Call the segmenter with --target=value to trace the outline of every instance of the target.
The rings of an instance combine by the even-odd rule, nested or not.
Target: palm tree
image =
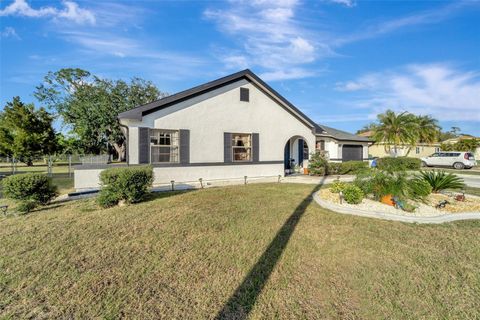
[[[399,145],[411,145],[415,139],[417,132],[418,124],[414,120],[415,116],[407,112],[403,112],[398,114],[391,110],[387,110],[386,112],[377,116],[378,122],[379,122],[377,126],[374,130],[373,139],[376,141],[385,143],[385,151],[390,152],[390,146],[393,145],[395,156],[397,156],[398,148]]]
[[[427,115],[428,116],[418,116],[416,117],[418,140],[417,142],[424,143],[430,143],[437,142],[439,137],[440,131],[440,127],[437,120]]]

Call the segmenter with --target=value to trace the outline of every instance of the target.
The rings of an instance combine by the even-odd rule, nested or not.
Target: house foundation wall
[[[177,187],[198,187],[200,178],[205,184],[218,182],[218,181],[243,183],[245,175],[249,179],[268,178],[273,178],[284,175],[284,169],[283,160],[281,163],[267,164],[235,165],[214,165],[198,166],[176,167],[154,167],[154,186],[170,185],[173,180]],[[100,181],[99,174],[106,168],[98,169],[82,169],[80,168],[75,170],[74,188],[78,191],[95,190],[100,188]]]

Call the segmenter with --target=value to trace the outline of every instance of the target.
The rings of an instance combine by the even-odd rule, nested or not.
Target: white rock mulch
[[[421,203],[417,204],[418,208],[411,212],[407,212],[400,209],[396,209],[395,207],[384,204],[380,202],[368,199],[363,199],[361,204],[349,204],[344,201],[341,205],[340,202],[339,195],[330,191],[330,189],[321,189],[318,194],[322,200],[329,202],[333,204],[338,205],[345,208],[363,210],[373,212],[379,212],[404,216],[423,217],[430,217],[442,215],[451,213],[444,210],[440,210],[430,206]]]

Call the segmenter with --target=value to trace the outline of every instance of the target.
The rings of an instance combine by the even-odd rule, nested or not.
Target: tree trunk
[[[125,153],[126,149],[125,147],[125,143],[122,144],[114,143],[112,144],[118,156],[118,161],[124,161],[125,159]]]

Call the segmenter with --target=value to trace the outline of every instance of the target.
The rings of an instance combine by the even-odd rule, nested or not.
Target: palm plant
[[[396,157],[398,151],[398,146],[403,145],[410,145],[416,140],[418,124],[415,120],[415,116],[407,112],[403,112],[398,114],[391,110],[387,110],[386,112],[377,116],[379,124],[375,128],[373,138],[376,141],[385,143],[385,151],[389,152],[392,145]]]
[[[447,173],[443,170],[439,171],[433,170],[431,171],[421,171],[419,178],[424,180],[429,183],[432,188],[432,192],[436,193],[442,190],[449,189],[463,189],[464,185],[463,179],[451,173]]]
[[[414,131],[411,136],[412,140],[409,147],[406,156],[410,153],[412,147],[418,143],[432,143],[438,141],[440,131],[440,127],[437,120],[427,115],[425,116],[413,116],[412,120],[414,123],[413,127]]]

